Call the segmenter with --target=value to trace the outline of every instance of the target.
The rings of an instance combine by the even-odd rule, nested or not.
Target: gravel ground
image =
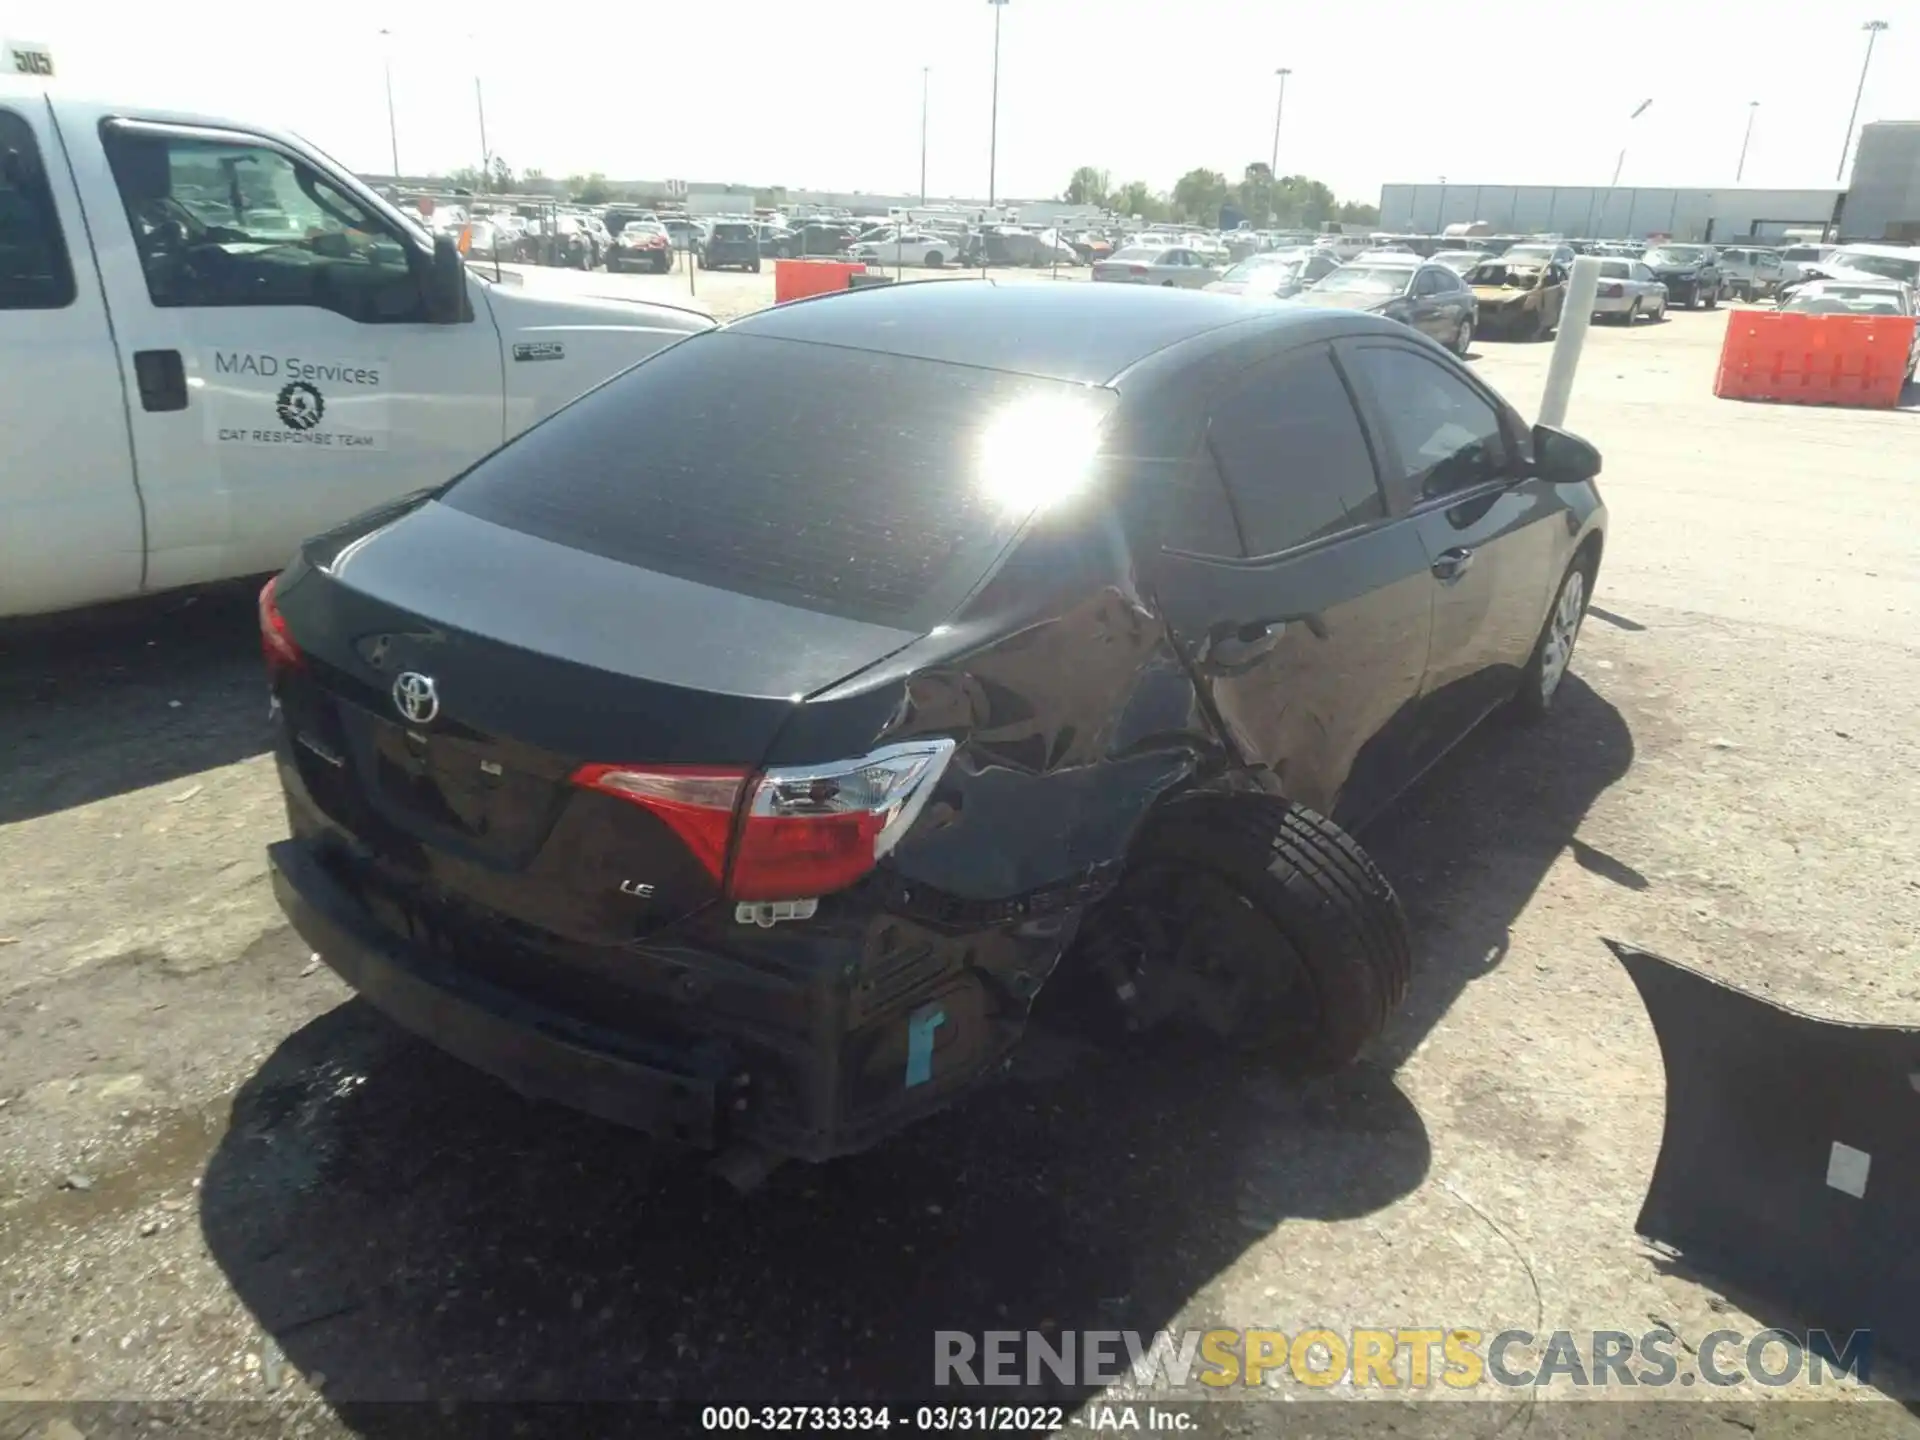
[[[309,1403],[138,1412],[205,1431],[399,1434],[423,1416],[367,1402],[658,1396],[844,1401],[917,1393],[929,1381],[933,1330],[1399,1325],[1645,1330],[1664,1323],[1693,1345],[1710,1330],[1791,1322],[1704,1282],[1632,1234],[1661,1133],[1661,1063],[1643,1009],[1601,937],[1626,939],[1822,1015],[1920,1025],[1919,562],[1905,517],[1920,459],[1916,416],[1728,404],[1708,393],[1724,312],[1593,334],[1570,421],[1604,449],[1611,546],[1562,712],[1543,730],[1485,729],[1364,837],[1401,889],[1420,938],[1414,998],[1365,1064],[1306,1089],[1242,1067],[1123,1063],[1044,1042],[1002,1083],[874,1153],[820,1168],[788,1167],[746,1199],[637,1136],[527,1103],[393,1030],[311,960],[268,898],[261,848],[284,828],[269,762],[250,595],[170,599],[0,633],[0,1059],[0,1399]],[[1920,1434],[1915,1414],[1849,1384],[1816,1412],[1745,1387],[1686,1411],[1674,1432]],[[1442,1410],[1447,1434],[1562,1433],[1574,1408],[1511,1399],[1395,1412],[1405,1434]],[[1483,345],[1474,363],[1525,409],[1537,400],[1549,347]],[[0,1409],[0,1434],[108,1433],[106,1412]],[[772,278],[698,276],[716,314],[766,302]],[[686,277],[538,276],[528,282],[649,295]],[[1270,1429],[1269,1409],[1219,1405],[1222,1428]]]

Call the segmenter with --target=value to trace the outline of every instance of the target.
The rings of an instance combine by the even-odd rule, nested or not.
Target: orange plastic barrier
[[[775,260],[775,303],[781,303],[849,288],[849,276],[866,270],[865,264],[825,259],[798,258]]]
[[[1716,397],[1807,404],[1890,408],[1897,405],[1907,376],[1916,324],[1914,317],[1805,314],[1795,312],[1731,311],[1714,387]]]

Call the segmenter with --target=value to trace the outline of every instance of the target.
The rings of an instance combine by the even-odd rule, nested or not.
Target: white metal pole
[[[1592,256],[1578,256],[1574,262],[1537,418],[1540,423],[1559,426],[1564,422],[1577,365],[1590,326],[1600,272],[1600,259]]]
[[[1848,152],[1851,146],[1855,124],[1870,66],[1875,41],[1879,33],[1889,28],[1888,21],[1870,20],[1861,27],[1869,35],[1862,69],[1847,127],[1839,164],[1836,170],[1836,183],[1840,182],[1844,174]]]

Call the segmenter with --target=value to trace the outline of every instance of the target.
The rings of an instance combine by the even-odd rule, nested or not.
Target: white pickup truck
[[[307,142],[267,127],[69,98],[51,85],[0,78],[0,516],[0,617],[46,612],[271,570],[285,563],[299,541],[377,503],[442,482],[598,382],[714,321],[674,307],[542,294],[491,282],[466,267],[451,236],[437,239]]]

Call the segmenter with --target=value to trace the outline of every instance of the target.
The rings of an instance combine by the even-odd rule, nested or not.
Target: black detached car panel
[[[294,839],[274,851],[275,889],[300,932],[378,1006],[519,1087],[704,1145],[740,1140],[812,1158],[851,1150],[956,1095],[1018,1040],[1033,1002],[1160,814],[1188,793],[1270,796],[1357,821],[1374,812],[1516,683],[1565,567],[1602,518],[1597,496],[1537,478],[1518,418],[1455,363],[1392,321],[1327,311],[1266,312],[1192,293],[952,284],[856,292],[769,311],[662,352],[515,440],[433,497],[386,509],[320,539],[262,597],[262,628],[283,724],[277,751]]]

